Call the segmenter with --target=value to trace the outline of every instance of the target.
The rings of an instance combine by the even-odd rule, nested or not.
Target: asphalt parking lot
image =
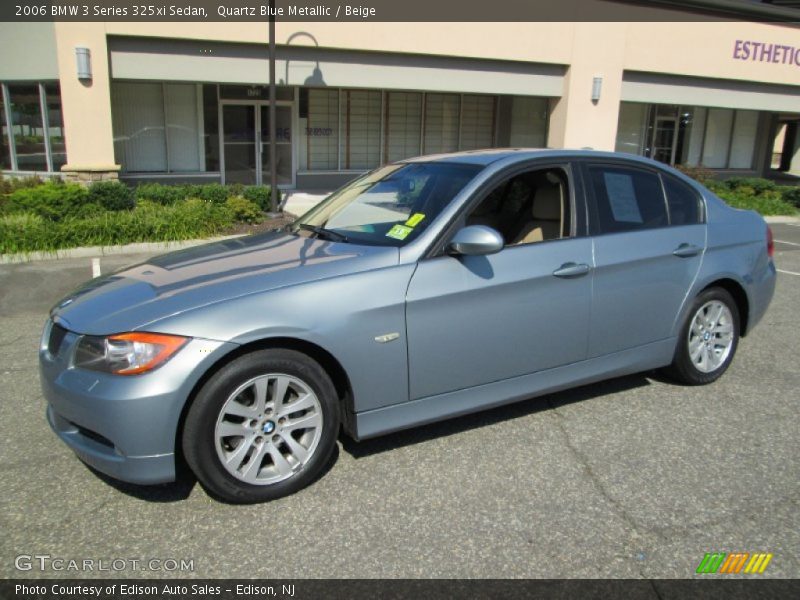
[[[763,322],[742,342],[730,371],[715,385],[695,388],[681,387],[649,374],[626,377],[358,444],[342,438],[334,462],[318,483],[296,495],[262,506],[230,506],[213,501],[189,476],[176,484],[146,488],[112,482],[85,468],[48,428],[38,381],[36,349],[49,305],[92,274],[89,258],[0,266],[0,531],[0,577],[112,576],[151,577],[176,573],[141,571],[97,572],[17,571],[14,557],[35,554],[67,559],[189,559],[195,569],[179,575],[199,577],[410,577],[689,578],[707,551],[768,551],[775,555],[763,577],[800,577],[800,418],[800,340],[797,309],[800,296],[800,224],[775,224],[776,262],[780,270],[776,296]],[[104,272],[147,257],[128,255],[102,259]]]

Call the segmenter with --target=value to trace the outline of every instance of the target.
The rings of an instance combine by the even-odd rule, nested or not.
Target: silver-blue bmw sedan
[[[418,158],[380,167],[339,190],[283,231],[219,242],[165,255],[88,284],[53,307],[40,344],[41,377],[51,428],[85,463],[118,479],[142,484],[173,481],[180,455],[212,495],[231,502],[257,502],[288,495],[315,480],[331,456],[340,429],[357,440],[617,376],[661,367],[685,384],[710,384],[730,366],[739,342],[761,319],[772,298],[776,279],[770,230],[757,213],[731,209],[701,185],[665,165],[636,157],[588,151],[494,150]]]

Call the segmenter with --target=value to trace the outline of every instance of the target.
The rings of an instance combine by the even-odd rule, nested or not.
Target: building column
[[[788,171],[790,174],[800,176],[800,119],[794,123],[794,143],[792,148],[787,145],[785,147],[791,154]]]
[[[552,148],[591,148],[597,150],[614,151],[620,103],[627,23],[575,22],[571,64],[565,77],[563,95],[551,104],[548,146]],[[596,102],[592,100],[593,80],[596,76],[602,78],[600,97]]]
[[[105,30],[103,23],[65,23],[55,23],[55,31],[67,160],[61,170],[65,179],[87,183],[98,180],[117,179],[120,166],[115,164],[111,113],[110,76]],[[76,53],[78,47],[89,49],[92,79],[87,81],[78,80]]]

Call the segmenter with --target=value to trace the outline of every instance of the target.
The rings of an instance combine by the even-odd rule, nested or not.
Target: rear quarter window
[[[703,222],[702,200],[699,194],[687,184],[669,175],[662,175],[662,178],[669,208],[670,224],[675,226],[697,224]]]
[[[599,233],[613,233],[649,229],[667,226],[669,222],[662,186],[658,175],[648,171],[612,165],[593,165],[588,167],[590,185],[596,205],[596,228]]]

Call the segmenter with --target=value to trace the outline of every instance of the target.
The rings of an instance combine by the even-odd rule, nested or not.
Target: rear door
[[[689,186],[668,174],[627,163],[605,163],[585,162],[582,168],[589,199],[589,216],[595,264],[588,358],[596,357],[666,339],[671,335],[674,323],[700,267],[705,245],[705,232],[701,198]]]

